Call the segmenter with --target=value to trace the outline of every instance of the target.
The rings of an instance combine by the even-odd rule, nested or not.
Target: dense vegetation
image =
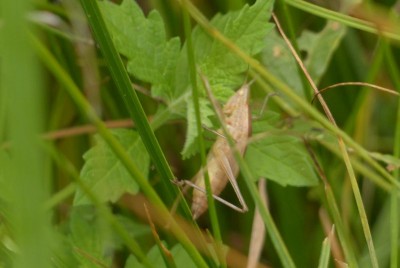
[[[142,1],[124,0],[117,3],[109,1],[20,2],[6,1],[1,2],[0,135],[0,267],[238,267],[244,267],[248,261],[263,267],[398,267],[399,227],[400,108],[398,99],[400,87],[398,45],[400,39],[398,13],[394,2],[378,6],[372,3],[326,2],[324,7],[297,0],[260,0],[192,1]],[[251,133],[244,156],[233,154],[239,170],[238,186],[249,211],[242,214],[208,196],[209,210],[195,221],[190,212],[191,188],[180,201],[176,211],[170,210],[181,193],[177,181],[190,180],[207,161],[207,153],[218,138],[224,140],[233,148],[235,143],[226,127],[232,123],[219,115],[232,95],[249,82],[250,86]],[[229,183],[220,197],[228,202],[240,206],[233,187]],[[221,161],[225,174],[231,171]]]

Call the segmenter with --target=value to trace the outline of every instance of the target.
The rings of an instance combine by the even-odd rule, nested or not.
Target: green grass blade
[[[325,238],[322,244],[321,254],[319,260],[318,268],[327,268],[329,267],[330,249],[330,243],[328,239],[329,238]]]
[[[399,209],[398,198],[399,198],[396,192],[393,192],[391,198],[391,222],[390,220],[391,228],[390,227],[391,235],[391,262],[390,264],[392,268],[398,267],[398,253],[399,244],[398,240],[399,234],[399,214],[398,207]],[[389,73],[394,85],[398,92],[400,92],[400,80],[398,76],[399,70],[398,66],[394,60],[394,56],[392,50],[388,45],[386,41],[384,41],[385,55],[385,60],[388,67]],[[396,121],[396,125],[394,137],[394,146],[393,155],[398,158],[400,158],[400,102],[398,102],[397,106]],[[400,179],[400,174],[399,169],[396,169],[392,175],[398,180]]]
[[[192,89],[192,94],[194,105],[196,119],[196,123],[198,134],[198,142],[199,146],[202,165],[202,168],[206,167],[206,160],[205,147],[202,133],[203,131],[200,113],[199,94],[197,84],[197,73],[195,63],[195,58],[191,36],[191,30],[190,17],[185,9],[183,16],[184,20],[184,26],[186,38],[186,44],[189,67],[190,77]],[[209,175],[207,169],[205,169],[204,176],[205,183],[207,194],[207,199],[209,208],[209,213],[211,221],[213,233],[216,240],[217,244],[222,245],[222,241],[221,234],[216,211],[214,198],[212,196],[212,192]],[[222,260],[224,258],[219,258]]]
[[[378,175],[370,169],[364,165],[361,161],[356,158],[352,158],[351,161],[354,168],[361,174],[368,178],[378,186],[382,188],[384,190],[388,192],[392,191],[393,190],[393,186],[388,182],[384,180]],[[318,140],[319,143],[340,158],[341,157],[341,153],[337,147],[332,144],[327,142],[323,140]],[[396,191],[396,194],[399,195],[399,191]]]
[[[52,246],[55,239],[51,225],[51,211],[43,210],[43,204],[50,194],[50,182],[45,170],[47,160],[40,147],[38,135],[43,131],[46,116],[44,112],[45,92],[43,85],[41,69],[31,44],[29,37],[30,26],[27,20],[31,7],[29,1],[1,1],[0,6],[2,18],[0,37],[1,60],[0,75],[2,104],[1,115],[2,137],[6,134],[12,143],[9,154],[11,161],[10,166],[2,166],[1,170],[8,170],[4,179],[4,184],[10,191],[8,196],[1,196],[7,200],[7,215],[2,215],[2,224],[7,223],[15,243],[17,251],[12,254],[12,267],[51,267]]]
[[[45,206],[46,209],[50,209],[54,207],[60,203],[65,199],[69,197],[75,193],[77,187],[75,183],[72,183],[70,184],[55,194],[49,199],[46,201]]]
[[[169,201],[172,201],[177,194],[176,188],[171,186],[170,180],[174,178],[174,176],[170,168],[155,136],[148,122],[144,111],[135,91],[133,89],[127,73],[119,56],[113,44],[104,22],[98,6],[97,1],[81,1],[82,5],[94,34],[95,39],[99,45],[103,55],[106,61],[113,79],[121,96],[123,96],[123,99],[132,119],[135,123],[137,130],[153,161],[163,180],[164,187],[168,192]]]
[[[367,32],[379,35],[380,34],[388,38],[393,40],[400,41],[400,35],[394,31],[393,32],[385,30],[382,31],[376,27],[373,23],[356,18],[323,8],[305,1],[299,0],[285,0],[287,4],[304,11],[329,20],[333,20],[342,23],[347,26]]]

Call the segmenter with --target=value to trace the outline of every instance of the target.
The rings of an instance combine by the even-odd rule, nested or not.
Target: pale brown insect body
[[[242,156],[246,150],[247,142],[251,129],[250,113],[248,104],[249,94],[249,85],[247,84],[239,89],[228,101],[224,106],[222,110],[224,117],[224,123],[231,136],[236,143],[236,147]],[[207,157],[207,166],[212,192],[216,196],[220,194],[230,179],[232,184],[236,184],[235,180],[239,172],[239,168],[234,156],[233,149],[230,148],[228,140],[224,137],[218,137],[211,149]],[[206,194],[198,190],[193,190],[192,214],[195,219],[197,218],[207,210],[208,206]],[[200,189],[205,189],[203,170],[201,170],[194,177],[195,183]],[[247,209],[246,205],[242,204],[245,212]]]

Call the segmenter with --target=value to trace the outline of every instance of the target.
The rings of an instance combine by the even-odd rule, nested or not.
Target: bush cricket
[[[246,212],[248,209],[237,184],[236,179],[239,172],[239,167],[235,159],[233,151],[226,137],[219,136],[213,145],[207,157],[207,166],[213,197],[218,201],[240,212]],[[235,142],[236,148],[243,157],[246,149],[249,135],[251,131],[251,116],[248,103],[249,98],[250,84],[244,84],[228,101],[222,108],[223,122],[226,126],[227,130]],[[205,188],[203,169],[200,169],[193,179],[194,183],[188,180],[176,181],[174,182],[179,185],[186,185],[194,188],[191,208],[194,220],[196,219],[206,211],[208,206]],[[219,197],[218,196],[227,184],[229,180],[239,200],[241,207],[236,206]]]

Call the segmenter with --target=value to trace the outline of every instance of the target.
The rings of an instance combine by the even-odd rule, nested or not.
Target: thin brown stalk
[[[170,265],[168,266],[176,267],[175,263],[174,262],[173,257],[171,253],[168,249],[162,242],[158,233],[155,225],[152,219],[148,209],[145,202],[143,205],[152,233],[158,247],[162,253],[162,255],[165,259],[165,261]]]
[[[97,133],[97,129],[94,125],[88,124],[79,126],[62,129],[49,132],[42,134],[42,138],[46,140],[56,140],[71,137],[87,134],[93,133]],[[118,120],[109,121],[103,122],[107,128],[125,128],[134,126],[132,120],[128,119]],[[11,143],[7,141],[1,145],[0,148],[3,149],[10,147]]]
[[[43,134],[43,138],[50,140],[55,140],[63,138],[71,137],[86,134],[93,133],[97,132],[97,128],[95,126],[87,124],[88,125],[84,125],[75,127],[67,128],[50,132]],[[124,119],[122,120],[118,120],[108,121],[104,122],[107,128],[122,128],[133,127],[134,125],[131,119]]]
[[[266,231],[265,225],[258,209],[256,209],[255,212],[253,222],[251,238],[248,257],[247,268],[256,268],[258,264],[260,258],[264,243],[265,239]],[[268,208],[268,201],[266,189],[266,183],[267,183],[265,178],[261,178],[258,183],[259,192],[261,197],[263,201]]]
[[[320,90],[319,91],[317,94],[315,94],[311,102],[312,104],[317,96],[317,95],[321,94],[329,89],[338,87],[343,86],[358,86],[369,87],[385,92],[398,96],[400,96],[400,93],[396,91],[383,87],[368,83],[364,82],[340,82],[342,83],[337,83],[326,87]]]

